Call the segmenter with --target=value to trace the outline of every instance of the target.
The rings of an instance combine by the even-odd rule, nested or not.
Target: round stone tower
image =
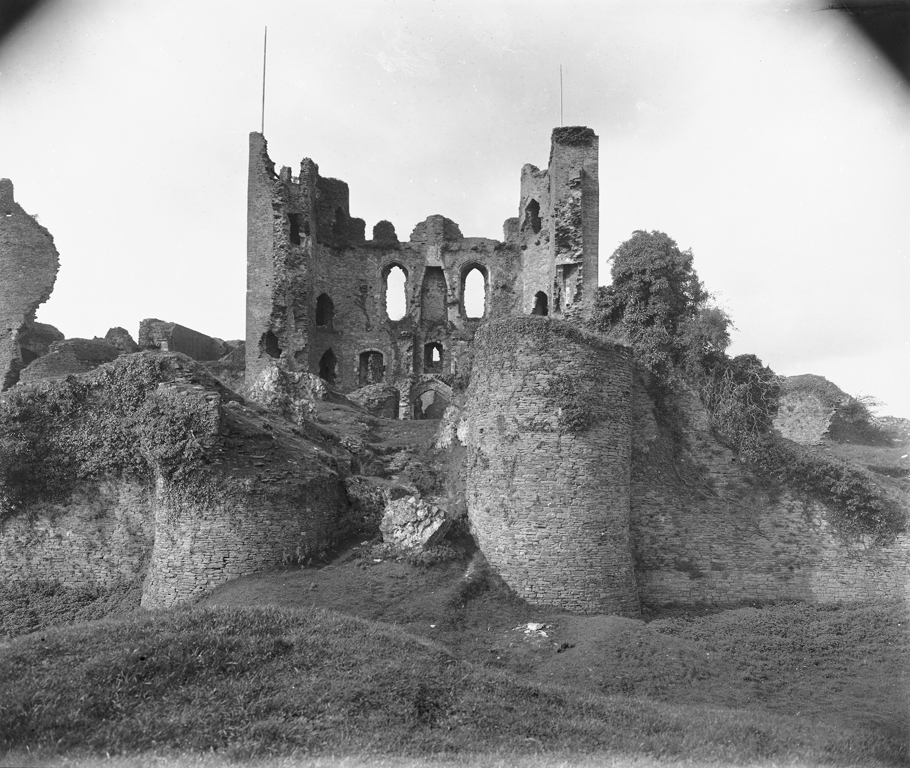
[[[640,611],[629,538],[631,447],[632,354],[629,348],[606,341],[565,322],[528,315],[489,324],[477,331],[471,381],[461,431],[467,449],[466,488],[470,524],[480,547],[490,563],[520,596],[536,604],[552,605],[584,613],[612,613],[635,617]]]

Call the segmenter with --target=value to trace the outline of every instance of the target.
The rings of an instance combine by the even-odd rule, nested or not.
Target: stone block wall
[[[470,525],[486,558],[516,592],[529,601],[590,613],[639,614],[639,604],[629,542],[632,360],[630,349],[601,340],[563,322],[541,317],[524,317],[484,325],[476,335],[472,376],[460,433],[466,445],[466,494]]]
[[[246,371],[248,387],[272,359],[288,371],[317,373],[344,394],[368,384],[391,384],[402,390],[408,375],[432,374],[445,381],[468,368],[472,338],[482,319],[469,317],[464,302],[466,277],[476,268],[483,276],[485,287],[484,321],[530,313],[547,314],[551,306],[578,317],[589,307],[597,282],[597,136],[587,127],[554,130],[548,171],[526,166],[522,172],[519,220],[506,221],[506,242],[463,236],[456,222],[435,214],[415,226],[408,240],[401,242],[389,222],[378,222],[371,242],[364,239],[364,221],[350,216],[348,186],[340,180],[322,177],[311,159],[302,160],[298,177],[285,167],[276,173],[263,136],[251,133],[249,171]],[[397,267],[405,273],[405,316],[394,320],[387,313],[387,277]],[[572,295],[554,303],[557,276],[552,231],[556,222],[570,245],[559,251]],[[360,374],[363,355],[382,355],[383,381],[365,380]],[[399,412],[403,418],[420,414],[411,402]],[[442,358],[431,367],[425,362],[434,352]]]
[[[640,597],[643,604],[730,603],[792,599],[819,602],[862,599],[880,595],[910,595],[910,535],[901,535],[889,544],[876,544],[867,536],[845,538],[827,523],[825,506],[786,489],[771,488],[740,465],[734,452],[717,442],[710,431],[707,416],[694,393],[682,393],[676,402],[683,421],[684,444],[673,450],[673,438],[659,426],[652,400],[639,376],[632,392],[635,416],[630,531]]]
[[[175,323],[149,318],[141,321],[138,336],[138,346],[143,349],[158,349],[163,351],[178,352],[200,361],[214,361],[224,356],[229,350],[222,340],[213,338],[194,330]]]
[[[65,504],[41,504],[29,514],[10,518],[0,523],[0,581],[59,581],[71,587],[108,586],[123,582],[134,582],[142,578],[148,565],[154,537],[153,489],[140,481],[107,478],[82,484]]]
[[[182,355],[142,353],[119,358],[98,372],[83,375],[94,394],[84,402],[74,403],[76,423],[104,431],[105,419],[94,408],[107,408],[103,390],[142,385],[147,397],[157,401],[140,422],[115,435],[116,457],[93,454],[96,471],[105,473],[97,479],[69,478],[75,487],[59,504],[29,499],[22,508],[3,507],[0,525],[0,580],[58,580],[68,587],[143,582],[143,606],[165,607],[200,596],[228,579],[281,565],[300,562],[325,549],[347,531],[349,504],[336,457],[342,450],[316,444],[291,423],[245,406],[207,374],[204,368]],[[175,425],[182,419],[193,421],[189,437]],[[38,389],[45,393],[58,384],[44,381]],[[29,384],[17,386],[17,392],[27,397]],[[50,453],[47,460],[59,460],[59,454]]]
[[[196,504],[173,495],[166,482],[158,480],[154,521],[155,538],[147,577],[143,587],[142,606],[146,608],[167,607],[203,596],[220,584],[237,577],[272,568],[299,563],[322,551],[336,540],[348,505],[343,486],[336,476],[326,476],[304,480],[288,480],[268,490],[249,480],[238,482],[224,477],[223,493],[211,504]]]

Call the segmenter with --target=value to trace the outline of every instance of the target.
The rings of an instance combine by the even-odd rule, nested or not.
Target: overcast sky
[[[590,126],[600,135],[601,283],[609,282],[609,254],[636,229],[662,230],[694,253],[697,272],[737,324],[731,353],[753,352],[780,374],[820,373],[851,394],[871,394],[887,402],[883,412],[910,417],[910,147],[910,90],[839,13],[820,10],[821,2],[469,2],[242,2],[235,0],[51,0],[0,46],[0,175],[13,179],[17,201],[53,232],[62,265],[53,296],[37,314],[70,337],[103,335],[110,326],[125,326],[135,337],[140,319],[158,316],[228,340],[244,336],[247,135],[260,127],[263,26],[268,25],[269,47],[265,131],[273,161],[297,169],[303,156],[315,159],[322,174],[346,180],[351,187],[351,212],[372,224],[389,218],[403,240],[422,219],[439,212],[457,221],[465,235],[502,238],[502,220],[518,214],[519,172],[524,163],[546,166],[551,128],[559,124],[559,64],[564,66],[564,123]]]

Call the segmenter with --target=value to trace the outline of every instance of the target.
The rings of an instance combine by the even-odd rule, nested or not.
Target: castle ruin
[[[598,138],[589,127],[566,127],[553,130],[548,167],[544,170],[526,164],[521,173],[519,216],[505,220],[503,241],[463,236],[456,222],[437,214],[416,225],[407,240],[402,242],[387,220],[375,224],[370,241],[365,238],[365,222],[350,215],[348,186],[343,181],[322,177],[314,161],[303,159],[297,177],[286,166],[276,173],[262,134],[250,135],[247,256],[246,375],[248,385],[265,369],[276,363],[285,370],[315,373],[343,393],[383,382],[400,391],[400,418],[440,417],[450,399],[452,378],[466,371],[474,335],[481,322],[518,315],[546,315],[561,319],[578,319],[589,315],[598,283]],[[405,313],[399,320],[388,316],[389,275],[397,268],[404,274]],[[464,301],[466,281],[474,270],[483,278],[485,300],[482,314],[472,318]]]
[[[736,453],[718,442],[697,395],[684,390],[675,395],[673,425],[663,420],[631,349],[582,328],[592,311],[598,282],[598,138],[589,127],[554,129],[548,166],[522,168],[518,216],[505,220],[503,241],[463,236],[456,223],[440,215],[429,216],[402,242],[389,222],[378,222],[367,241],[365,222],[351,216],[347,184],[320,176],[316,163],[305,158],[296,177],[288,167],[276,171],[261,133],[250,134],[246,344],[223,342],[174,323],[149,318],[141,324],[138,345],[119,327],[102,339],[63,339],[60,331],[33,321],[35,308],[50,295],[58,266],[51,235],[12,200],[12,183],[0,179],[0,388],[15,405],[0,425],[38,437],[0,443],[4,461],[19,461],[27,482],[0,475],[0,500],[25,498],[0,507],[0,579],[58,580],[71,585],[142,584],[142,606],[165,607],[197,598],[232,578],[307,560],[393,508],[448,509],[466,520],[482,554],[517,594],[531,602],[587,613],[639,615],[643,606],[793,599],[824,602],[906,593],[910,579],[910,534],[879,543],[870,533],[846,537],[830,524],[824,503],[790,487],[769,488],[738,463]],[[15,409],[36,409],[55,392],[62,392],[73,417],[56,430],[37,417],[16,423]],[[825,399],[806,418],[788,419],[795,439],[818,441],[831,422],[834,406]],[[404,277],[403,314],[389,314],[389,277],[396,270]],[[484,284],[483,311],[471,312],[464,300],[469,277]],[[133,382],[127,418],[111,417],[125,382]],[[299,402],[267,389],[275,381],[296,382]],[[57,495],[31,494],[56,470]],[[434,480],[421,488],[409,466]],[[317,423],[331,407],[335,423]],[[52,426],[60,413],[41,413]]]

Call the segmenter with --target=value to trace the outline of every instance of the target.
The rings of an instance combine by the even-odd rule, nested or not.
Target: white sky
[[[259,128],[263,25],[269,25],[266,135],[273,160],[296,169],[304,155],[317,160],[321,173],[350,183],[352,215],[366,219],[368,233],[379,218],[393,221],[402,240],[425,217],[439,212],[458,222],[464,235],[502,238],[502,220],[518,214],[519,173],[523,163],[547,164],[550,130],[559,123],[559,63],[564,67],[565,123],[588,125],[600,135],[602,282],[609,282],[608,255],[636,229],[660,229],[694,252],[698,274],[735,320],[733,353],[753,352],[780,374],[823,374],[849,393],[873,394],[888,403],[882,412],[910,417],[910,205],[910,90],[841,15],[805,2],[454,2],[408,1],[256,2],[222,0],[55,0],[0,46],[0,175],[13,178],[17,201],[52,231],[63,262],[54,293],[37,315],[71,337],[103,335],[110,326],[123,325],[135,336],[141,318],[158,316],[225,339],[244,337],[247,136]]]

